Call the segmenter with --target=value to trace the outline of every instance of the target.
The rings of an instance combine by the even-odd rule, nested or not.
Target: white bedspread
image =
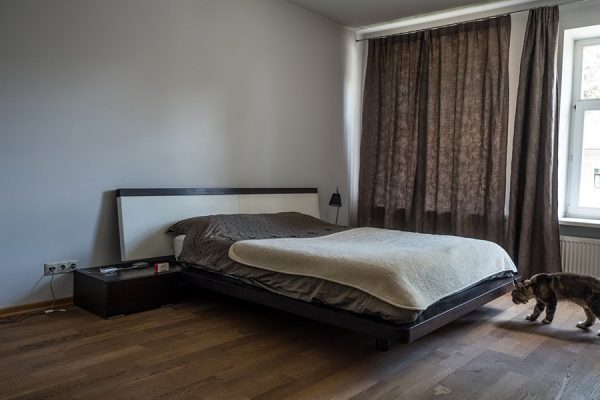
[[[372,228],[359,228],[316,238],[295,238],[246,240],[235,243],[229,250],[229,257],[236,261],[257,268],[294,275],[315,277],[359,289],[396,307],[413,310],[423,310],[440,299],[458,292],[503,271],[516,271],[514,263],[501,247],[491,242],[444,235],[432,235]]]

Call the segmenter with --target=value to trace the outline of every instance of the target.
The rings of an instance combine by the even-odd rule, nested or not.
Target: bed
[[[156,257],[175,254],[185,267],[182,272],[184,280],[197,286],[374,336],[378,350],[387,350],[392,340],[408,343],[479,307],[509,290],[514,278],[514,265],[503,251],[497,252],[492,243],[437,235],[423,235],[366,228],[352,229],[318,221],[318,195],[316,189],[293,189],[121,189],[117,191],[122,258],[126,260]],[[370,240],[374,246],[369,255],[353,249]],[[402,269],[391,274],[388,270],[390,256]],[[433,274],[436,278],[422,288],[410,291]],[[390,254],[378,264],[374,262],[388,249]],[[486,246],[494,250],[490,254],[479,250]],[[440,264],[437,270],[422,266]],[[454,279],[465,268],[465,277]],[[368,263],[359,263],[362,256]],[[492,268],[487,264],[498,264]]]

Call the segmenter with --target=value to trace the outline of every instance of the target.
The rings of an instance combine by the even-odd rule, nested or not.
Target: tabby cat
[[[556,273],[552,274],[542,273],[533,276],[523,282],[514,282],[515,287],[512,293],[512,301],[516,304],[526,304],[531,297],[537,300],[533,313],[525,318],[530,321],[535,321],[546,308],[546,315],[543,323],[550,324],[554,317],[558,300],[569,300],[583,307],[587,319],[576,324],[580,329],[587,329],[595,323],[596,317],[600,318],[600,279],[569,273]]]

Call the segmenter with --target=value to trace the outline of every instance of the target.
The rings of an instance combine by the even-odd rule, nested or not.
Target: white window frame
[[[582,83],[582,66],[583,48],[592,45],[600,45],[600,36],[595,38],[583,39],[575,41],[574,48],[573,73],[572,94],[572,103],[571,124],[569,138],[569,157],[567,187],[567,198],[566,217],[575,218],[600,219],[600,208],[579,207],[579,199],[582,155],[583,151],[583,133],[585,112],[589,110],[600,110],[600,99],[581,99]]]

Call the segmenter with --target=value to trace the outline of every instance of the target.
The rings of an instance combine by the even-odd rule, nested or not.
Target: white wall
[[[236,187],[319,186],[322,216],[332,219],[335,211],[325,205],[336,184],[346,194],[346,162],[343,150],[343,106],[344,64],[342,27],[281,0],[5,0],[0,3],[0,195],[0,307],[49,299],[48,278],[41,278],[43,262],[74,258],[88,266],[110,263],[120,258],[113,189],[121,187]],[[58,298],[71,295],[72,277],[61,276],[56,279]],[[341,209],[341,222],[346,221],[346,208]]]
[[[344,98],[345,103],[344,112],[344,126],[345,146],[348,176],[347,181],[348,217],[350,225],[357,226],[358,192],[360,157],[360,147],[362,116],[362,100],[368,47],[367,42],[356,42],[354,32],[347,30],[345,36],[345,75]]]

